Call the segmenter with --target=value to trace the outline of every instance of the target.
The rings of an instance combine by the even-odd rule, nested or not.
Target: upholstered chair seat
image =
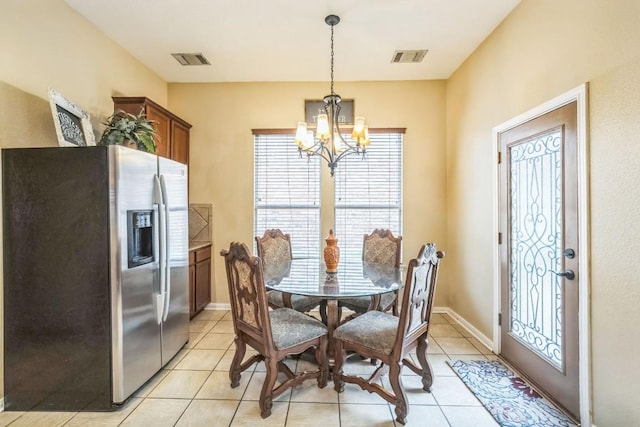
[[[393,348],[398,329],[398,317],[379,311],[369,311],[347,322],[334,331],[333,337],[348,343],[355,344],[389,355]]]
[[[270,310],[269,314],[274,345],[277,350],[293,347],[304,342],[313,340],[327,334],[327,326],[309,316],[288,308],[281,308],[274,310]]]
[[[364,313],[368,310],[370,305],[371,299],[370,297],[357,297],[355,298],[346,298],[340,300],[340,305],[353,311],[357,313]],[[397,296],[396,292],[388,292],[380,296],[380,303],[379,305],[381,309],[392,307],[395,303]]]
[[[300,295],[291,295],[291,308],[297,311],[304,313],[308,312],[315,308],[322,302],[322,298],[311,297]],[[272,291],[267,291],[267,298],[269,305],[274,308],[279,307],[283,307],[285,306],[283,293],[279,291]]]

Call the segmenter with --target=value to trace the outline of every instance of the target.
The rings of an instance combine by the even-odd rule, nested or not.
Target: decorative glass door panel
[[[562,175],[563,153],[561,129],[555,129],[509,147],[510,176],[511,184],[510,240],[511,271],[510,332],[513,336],[560,370],[565,369],[562,343],[562,308],[563,302],[562,283],[552,271],[562,271],[563,216],[557,214],[562,211]]]

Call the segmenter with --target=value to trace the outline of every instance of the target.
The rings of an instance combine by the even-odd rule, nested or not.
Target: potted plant
[[[123,145],[143,151],[154,153],[156,148],[155,139],[156,135],[156,131],[151,120],[148,120],[142,111],[138,116],[121,110],[117,110],[112,115],[108,117],[104,123],[106,126],[98,145]]]

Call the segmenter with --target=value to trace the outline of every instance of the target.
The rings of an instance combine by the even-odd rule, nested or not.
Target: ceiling
[[[330,26],[323,21],[326,15],[337,14],[342,21],[334,27],[335,81],[418,80],[448,78],[521,0],[204,0],[64,0],[72,7],[135,57],[168,82],[319,81],[328,81],[330,77]],[[390,63],[395,50],[429,50],[422,63]],[[170,53],[202,53],[212,65],[181,66]]]

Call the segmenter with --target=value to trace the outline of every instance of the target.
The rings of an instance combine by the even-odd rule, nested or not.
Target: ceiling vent
[[[422,61],[426,54],[427,54],[428,50],[396,50],[393,55],[391,61],[393,63],[418,63]]]
[[[211,65],[209,61],[206,59],[202,53],[173,53],[171,54],[182,66],[197,65]]]

